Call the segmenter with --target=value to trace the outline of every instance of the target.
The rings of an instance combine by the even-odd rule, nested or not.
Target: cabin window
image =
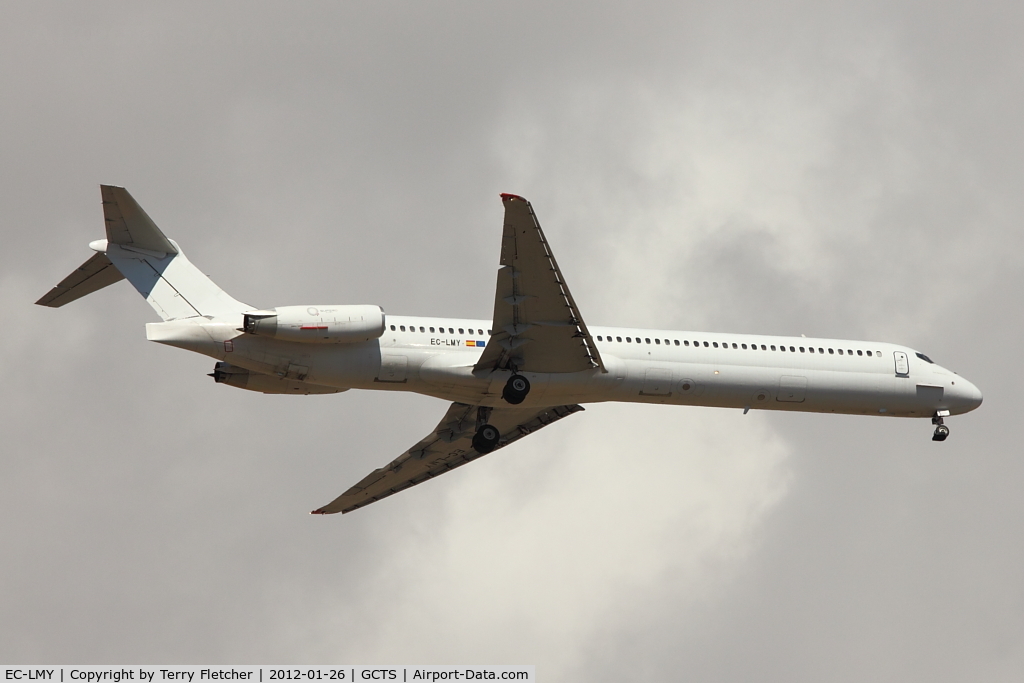
[[[799,347],[800,352],[803,353],[805,352],[805,347],[801,347],[803,346]]]
[[[626,338],[626,342],[632,343],[632,338],[628,336]]]
[[[712,342],[712,344],[714,348],[718,348],[718,346],[719,346],[717,342]]]
[[[747,350],[748,347],[747,344],[743,343],[742,345],[741,343],[741,347],[743,350]]]
[[[651,344],[651,339],[649,338],[645,338],[645,343],[650,344]]]
[[[857,350],[857,354],[858,356],[862,356],[863,354],[862,350]]]
[[[770,348],[773,351],[777,350],[775,345],[771,345]]]
[[[679,340],[674,340],[674,344],[675,346],[679,346],[680,344]]]
[[[400,328],[400,330],[404,332],[406,331],[406,327],[403,325],[401,325]]]
[[[818,349],[818,353],[820,354],[824,354],[825,353],[823,348],[819,347]]]
[[[598,335],[597,337],[597,341],[603,341],[601,335]]]
[[[421,333],[425,332],[425,328],[423,326],[419,326],[421,327],[419,328]]]
[[[704,343],[703,341],[703,346],[705,347],[709,347],[709,343],[705,341]]]
[[[396,331],[396,327],[395,325],[391,325],[390,327],[391,331]]]
[[[616,338],[617,343],[618,342],[623,342],[622,337],[618,336]]]
[[[661,344],[661,340],[659,339],[655,339],[655,343],[659,345]]]
[[[684,346],[689,347],[690,345],[690,341],[688,340],[684,340],[683,343]]]
[[[786,350],[786,347],[784,346],[780,346],[779,350],[783,352],[787,351]]]
[[[641,343],[641,338],[637,337],[636,339],[635,337],[635,343]]]
[[[843,355],[843,351],[841,348],[837,350],[839,355]]]
[[[459,335],[460,334],[464,334],[464,328],[458,328]]]
[[[834,350],[831,348],[829,348],[828,351],[829,354],[834,354]]]
[[[435,331],[435,327],[430,327],[429,329],[431,333],[434,333]]]

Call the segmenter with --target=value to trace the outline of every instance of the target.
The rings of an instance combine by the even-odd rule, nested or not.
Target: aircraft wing
[[[529,202],[515,195],[502,194],[505,213],[499,271],[497,277],[492,334],[475,370],[515,369],[520,372],[568,373],[604,367],[598,349],[582,318]]]
[[[386,466],[375,470],[332,502],[312,512],[311,514],[347,513],[445,473],[482,456],[471,444],[478,427],[478,414],[500,431],[501,437],[496,449],[501,448],[555,421],[585,409],[579,405],[536,408],[484,408],[454,402],[433,432]]]

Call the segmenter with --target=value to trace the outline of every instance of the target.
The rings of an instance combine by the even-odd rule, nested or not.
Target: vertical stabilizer
[[[202,316],[213,318],[234,318],[252,307],[233,299],[190,262],[175,243],[167,238],[131,195],[122,187],[100,185],[107,239],[94,241],[89,247],[100,253],[93,257],[36,303],[57,307],[120,280],[123,275],[165,321]]]
[[[165,254],[174,254],[178,252],[177,248],[172,244],[129,193],[121,187],[101,185],[101,192],[107,239],[109,243]]]

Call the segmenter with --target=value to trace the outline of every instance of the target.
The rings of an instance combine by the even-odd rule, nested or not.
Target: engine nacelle
[[[217,362],[213,372],[209,376],[213,377],[217,383],[221,383],[243,389],[269,394],[292,394],[299,395],[340,393],[347,389],[310,384],[299,380],[254,372],[225,362]]]
[[[244,314],[243,332],[288,341],[312,343],[357,343],[379,338],[383,335],[385,327],[385,314],[379,306],[369,305],[339,305],[335,306],[288,306],[267,310],[251,311]]]

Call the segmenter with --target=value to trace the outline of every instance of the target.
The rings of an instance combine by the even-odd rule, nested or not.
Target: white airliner
[[[587,326],[531,207],[523,197],[502,193],[505,214],[492,320],[391,316],[375,305],[308,305],[258,309],[233,299],[188,261],[176,243],[167,238],[123,187],[100,186],[107,236],[88,245],[97,253],[36,303],[56,308],[125,278],[145,297],[164,322],[147,324],[147,339],[217,358],[212,377],[219,383],[267,394],[330,394],[354,388],[415,392],[453,402],[434,431],[389,464],[371,473],[314,514],[350,512],[463,465],[582,409],[581,403],[615,401],[772,410],[930,418],[935,427],[933,441],[943,441],[950,433],[942,418],[976,409],[982,402],[981,392],[970,382],[905,346],[879,342]]]

